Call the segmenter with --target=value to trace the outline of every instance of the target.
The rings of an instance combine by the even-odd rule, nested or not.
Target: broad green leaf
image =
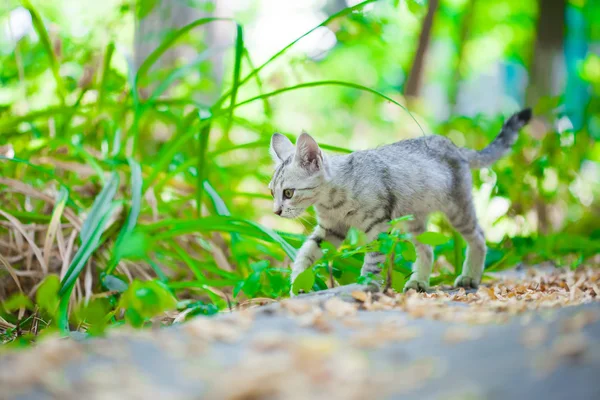
[[[403,289],[408,279],[409,278],[402,273],[394,270],[392,270],[392,282],[391,287],[398,293],[402,293]]]
[[[145,233],[139,231],[127,232],[123,237],[119,245],[119,246],[115,248],[115,258],[118,260],[124,259],[135,260],[145,259],[151,247],[152,241]]]
[[[59,298],[58,293],[60,286],[60,278],[56,275],[52,274],[47,276],[42,282],[38,288],[36,294],[36,302],[39,307],[43,310],[47,312],[51,317],[56,313],[59,302]]]
[[[402,242],[402,249],[401,254],[404,259],[408,261],[414,262],[416,260],[417,256],[413,243],[407,241],[403,241],[405,242]]]
[[[33,304],[29,298],[25,294],[18,292],[20,293],[16,293],[7,299],[6,301],[2,302],[2,306],[8,313],[12,312],[21,308],[32,310],[33,308]]]
[[[308,293],[312,288],[315,282],[315,276],[313,271],[311,268],[307,268],[307,269],[298,275],[292,284],[292,292],[297,295],[301,291]]]
[[[419,15],[427,8],[424,0],[406,0],[406,3],[408,8],[411,13]]]
[[[262,272],[252,272],[246,279],[243,284],[242,289],[246,295],[250,298],[254,297],[260,289],[260,281]]]
[[[263,271],[267,268],[269,267],[270,263],[268,260],[260,260],[262,261],[255,262],[251,264],[250,263],[250,268],[254,271],[259,273]]]
[[[140,326],[143,322],[168,310],[174,309],[178,303],[167,287],[159,281],[149,281],[143,282],[135,280],[122,295],[119,301],[119,307],[126,309],[126,317],[133,326]]]
[[[129,285],[124,281],[117,277],[113,275],[104,274],[101,278],[101,282],[103,287],[111,291],[115,291],[121,293],[127,290]]]
[[[75,316],[79,323],[86,323],[87,326],[86,333],[92,335],[101,335],[105,330],[108,322],[107,320],[107,316],[111,307],[107,299],[103,298],[96,298],[98,299],[93,299],[87,304],[82,304],[75,312]]]
[[[450,239],[449,237],[439,233],[435,232],[425,232],[425,233],[418,235],[416,238],[418,241],[424,244],[435,246],[441,245],[447,243]]]

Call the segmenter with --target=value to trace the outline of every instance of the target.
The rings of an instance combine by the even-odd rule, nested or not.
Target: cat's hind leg
[[[467,254],[463,266],[461,275],[457,277],[454,284],[456,287],[473,288],[477,288],[481,281],[483,273],[486,251],[486,245],[484,233],[477,221],[477,217],[475,211],[472,201],[469,201],[465,208],[453,215],[448,215],[451,223],[454,227],[464,238],[467,242]]]
[[[408,229],[413,237],[412,241],[415,247],[417,254],[417,258],[412,269],[413,272],[410,278],[405,285],[404,290],[405,292],[410,289],[423,292],[429,290],[429,279],[432,271],[433,257],[433,251],[431,247],[422,243],[414,238],[426,231],[426,218],[418,218],[408,223]]]

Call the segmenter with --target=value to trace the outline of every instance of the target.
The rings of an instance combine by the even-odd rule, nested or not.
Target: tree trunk
[[[196,1],[194,6],[189,6],[190,2],[179,0],[138,0],[135,24],[134,57],[134,65],[136,72],[146,59],[160,44],[169,32],[172,32],[198,19],[213,16],[213,13],[204,11],[204,6],[209,0]],[[179,44],[171,48],[162,55],[151,68],[152,72],[169,70],[177,66],[179,62],[189,62],[198,56],[199,52],[197,46]],[[214,88],[210,93],[198,93],[196,100],[210,105],[219,97],[223,76],[223,53],[218,53],[210,58],[211,65],[210,80],[215,83]],[[215,23],[207,23],[194,29],[204,31],[204,43],[207,48],[223,45],[228,39],[227,35],[223,30],[223,24]],[[160,80],[156,80],[141,90],[146,94],[156,86]],[[214,6],[218,6],[216,0]]]
[[[423,23],[417,49],[410,73],[406,82],[404,89],[404,95],[407,97],[417,97],[420,91],[422,82],[422,78],[424,67],[425,58],[429,44],[434,17],[439,4],[439,0],[430,0],[428,10]]]
[[[531,78],[527,93],[527,103],[534,106],[540,98],[544,96],[553,96],[558,95],[561,91],[561,87],[564,83],[560,77],[564,70],[563,53],[563,46],[565,31],[565,16],[566,0],[539,0],[539,13],[537,27],[537,32],[532,63],[530,73]]]
[[[527,92],[527,104],[534,107],[543,96],[554,96],[559,94],[564,83],[560,78],[564,70],[563,46],[565,30],[565,14],[566,0],[539,0],[539,13],[537,27],[537,33],[530,73],[530,81]],[[550,227],[548,216],[548,205],[542,196],[538,195],[536,202],[536,209],[538,220],[538,231],[542,234],[548,234]]]
[[[463,64],[464,48],[470,34],[471,26],[473,18],[473,11],[475,0],[470,0],[465,6],[462,14],[459,38],[458,40],[457,59],[448,91],[448,99],[451,109],[451,114],[455,114],[460,82],[463,77],[461,72],[461,68]]]

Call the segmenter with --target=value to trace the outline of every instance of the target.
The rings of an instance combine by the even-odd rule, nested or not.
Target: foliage
[[[129,7],[118,7],[103,27],[89,30],[84,38],[72,35],[52,5],[23,1],[35,31],[8,45],[2,41],[0,80],[0,197],[2,201],[0,292],[1,299],[0,324],[3,340],[22,345],[41,333],[82,331],[100,335],[107,327],[126,323],[136,326],[174,322],[173,312],[183,315],[210,315],[254,298],[278,298],[291,292],[316,290],[357,281],[364,253],[377,249],[389,255],[383,272],[394,289],[401,290],[417,254],[399,219],[373,243],[367,243],[364,234],[353,229],[338,250],[324,242],[324,257],[291,283],[288,268],[314,219],[313,211],[301,222],[282,221],[271,216],[266,186],[272,168],[267,150],[270,136],[276,130],[298,134],[300,125],[310,129],[328,151],[341,153],[430,132],[448,136],[458,144],[482,149],[499,130],[505,116],[455,112],[442,119],[420,103],[410,104],[400,94],[411,67],[426,2],[366,1],[335,13],[255,67],[248,44],[247,26],[231,18],[202,18],[169,33],[137,70],[114,34],[106,44],[93,40],[135,14]],[[600,175],[600,105],[595,98],[580,104],[586,118],[583,126],[570,126],[565,95],[543,97],[535,106],[536,114],[553,122],[529,127],[516,144],[514,152],[491,169],[473,173],[480,215],[498,203],[507,204],[504,211],[484,218],[484,228],[491,238],[486,265],[489,271],[550,260],[560,265],[577,266],[592,259],[600,250],[600,227],[597,223],[600,188],[592,183]],[[470,2],[442,1],[432,40],[436,46],[451,37],[451,60],[444,60],[458,72],[430,71],[427,79],[443,88],[456,101],[454,83],[489,68],[491,61],[510,60],[528,70],[535,31],[532,3],[509,2],[507,19],[498,20],[490,11],[499,1],[472,9],[471,33],[465,38],[454,18],[469,12]],[[192,73],[210,71],[214,49],[207,49],[199,32],[214,24],[229,24],[234,35],[224,90],[211,105],[200,102],[194,94],[208,91],[209,81]],[[464,242],[440,216],[433,219],[430,230],[415,239],[435,246],[436,272],[431,284],[451,283],[464,262]],[[338,42],[322,56],[295,55],[290,51],[326,26]],[[170,50],[187,43],[204,50],[191,62],[161,70],[155,64]],[[590,54],[582,61],[578,78],[596,92],[600,81],[597,57]],[[493,42],[494,52],[477,53]],[[498,30],[513,32],[504,42]]]

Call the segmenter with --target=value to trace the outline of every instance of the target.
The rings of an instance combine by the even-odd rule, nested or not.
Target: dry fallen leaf
[[[481,335],[472,328],[461,326],[454,326],[448,328],[445,332],[443,336],[444,342],[453,344],[476,339]]]
[[[534,348],[539,346],[543,344],[546,339],[548,334],[547,329],[543,326],[535,326],[531,327],[528,327],[523,333],[521,338],[521,342],[525,347],[530,348]]]
[[[574,360],[579,359],[584,356],[589,344],[587,337],[584,334],[580,333],[572,333],[560,336],[554,341],[552,348],[553,355],[560,358],[566,358]]]
[[[344,301],[336,297],[333,297],[325,302],[324,307],[326,312],[330,315],[337,318],[345,317],[354,315],[357,313],[357,309],[356,305]]]
[[[366,292],[360,291],[353,291],[351,294],[353,298],[357,300],[362,302],[366,302],[368,298],[368,296]]]

